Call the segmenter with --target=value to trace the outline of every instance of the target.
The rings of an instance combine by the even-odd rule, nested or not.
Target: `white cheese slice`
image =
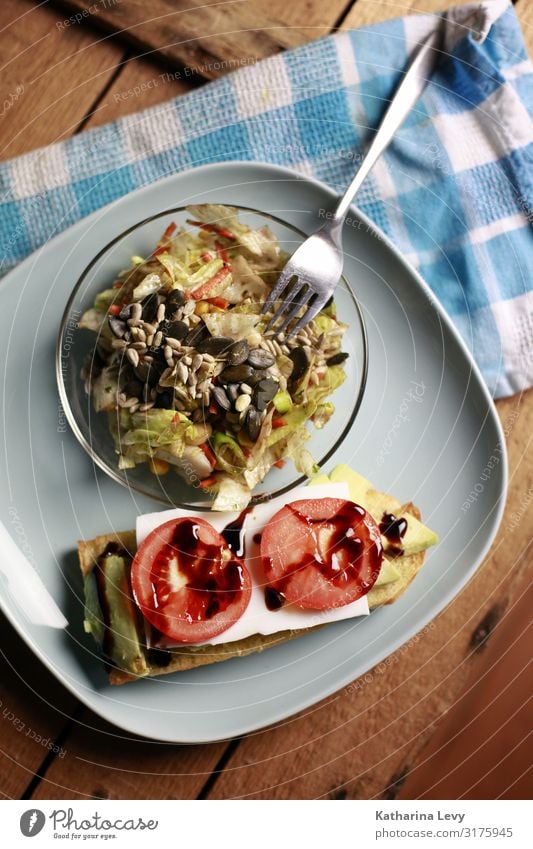
[[[316,485],[312,490],[301,487],[268,502],[254,506],[247,516],[244,530],[245,550],[245,561],[251,575],[253,585],[250,603],[242,617],[225,632],[210,640],[210,644],[228,643],[256,634],[267,635],[286,630],[306,628],[321,624],[367,615],[369,611],[366,596],[348,605],[331,610],[319,611],[306,611],[288,603],[276,611],[271,611],[266,607],[264,594],[265,582],[261,567],[259,544],[254,541],[254,536],[260,533],[271,518],[284,504],[302,499],[332,497],[349,499],[349,489],[346,483]],[[171,509],[139,516],[136,523],[137,545],[141,544],[148,534],[163,523],[175,518],[191,517],[202,518],[210,522],[219,533],[232,521],[237,518],[238,513],[218,513],[194,512],[181,509]],[[164,647],[170,647],[178,644],[165,640]]]

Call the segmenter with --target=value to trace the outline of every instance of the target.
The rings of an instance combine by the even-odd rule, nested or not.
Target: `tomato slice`
[[[285,506],[275,514],[264,529],[261,540],[261,561],[267,582],[289,602],[306,609],[325,610],[340,607],[355,601],[369,591],[378,577],[382,560],[382,548],[379,527],[370,514],[357,504],[340,499],[325,498],[301,500]]]
[[[183,518],[166,522],[152,531],[138,549],[132,564],[131,579],[136,602],[146,619],[163,634],[181,643],[194,643],[207,641],[223,632],[241,618],[251,598],[251,579],[246,566],[230,549],[221,535],[205,519]]]

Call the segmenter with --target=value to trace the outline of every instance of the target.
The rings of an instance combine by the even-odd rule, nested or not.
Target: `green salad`
[[[347,326],[337,319],[333,300],[295,337],[264,335],[270,315],[261,315],[263,304],[288,258],[267,226],[254,230],[240,221],[233,207],[206,204],[188,207],[188,228],[167,227],[150,257],[132,257],[131,267],[121,272],[110,288],[98,293],[93,307],[84,313],[78,325],[97,334],[94,348],[84,365],[82,376],[97,412],[107,412],[120,470],[146,463],[153,474],[164,475],[174,470],[191,485],[210,491],[215,497],[214,509],[229,509],[246,503],[270,469],[290,459],[298,471],[311,476],[317,469],[305,445],[309,437],[307,421],[322,429],[335,410],[329,397],[345,378],[342,336]]]

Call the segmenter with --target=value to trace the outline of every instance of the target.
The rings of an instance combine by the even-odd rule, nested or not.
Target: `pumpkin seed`
[[[239,365],[228,366],[220,373],[220,378],[223,383],[238,383],[245,382],[250,383],[254,375],[254,370],[251,366],[244,364]]]
[[[254,442],[257,440],[261,429],[261,420],[258,411],[251,404],[246,411],[244,421],[244,427],[250,439]]]
[[[331,366],[338,365],[345,361],[349,356],[349,354],[345,352],[339,352],[331,356],[326,359],[326,365]]]
[[[231,402],[223,388],[219,386],[214,386],[212,389],[212,394],[215,400],[220,407],[226,411],[230,410],[231,406]]]
[[[249,345],[245,339],[234,342],[227,351],[227,361],[228,365],[236,366],[242,364],[247,360],[250,350]]]
[[[247,361],[252,367],[260,369],[265,369],[271,366],[275,363],[275,356],[270,352],[261,348],[255,348],[250,351]]]
[[[303,347],[297,346],[290,352],[289,357],[293,363],[293,369],[290,376],[292,381],[299,380],[305,373],[309,365],[309,359],[307,353]]]
[[[271,378],[266,378],[268,379],[261,380],[254,388],[252,399],[254,405],[259,412],[263,411],[274,396],[278,390],[279,386],[278,382]]]
[[[216,356],[219,356],[226,352],[233,343],[232,339],[228,337],[218,336],[213,336],[201,341],[196,345],[198,353],[205,353]]]
[[[108,318],[110,328],[115,337],[121,339],[125,335],[127,328],[125,321],[122,321],[118,318],[111,316]]]

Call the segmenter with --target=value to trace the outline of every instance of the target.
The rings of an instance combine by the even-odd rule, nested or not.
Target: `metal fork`
[[[268,323],[265,333],[281,334],[306,306],[306,311],[286,334],[285,338],[289,338],[300,331],[325,305],[333,293],[342,273],[343,266],[342,231],[345,218],[353,198],[377,160],[386,148],[421,94],[437,62],[442,33],[440,26],[421,43],[390,103],[373,140],[350,185],[333,210],[325,213],[326,222],[301,244],[283,268],[278,281],[270,293],[261,312],[268,313],[273,309],[277,301],[282,301]]]

